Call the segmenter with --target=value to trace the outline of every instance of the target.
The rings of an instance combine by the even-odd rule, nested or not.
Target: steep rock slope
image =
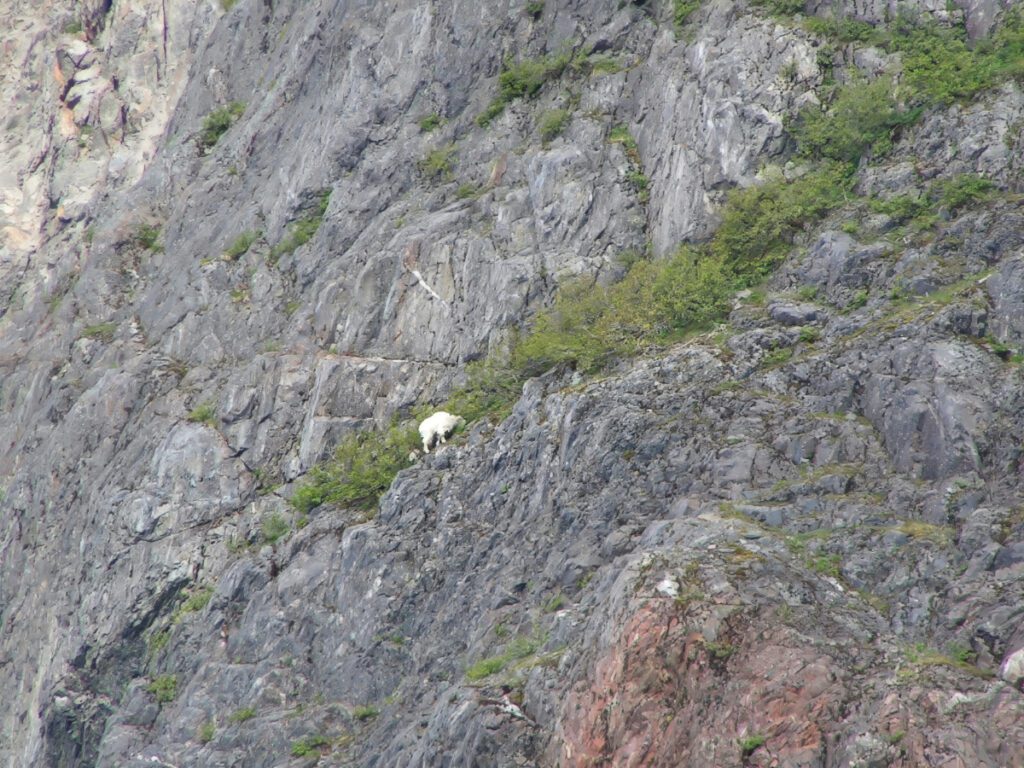
[[[572,274],[615,280],[621,254],[710,234],[726,190],[792,153],[783,125],[821,86],[820,39],[737,3],[707,3],[677,32],[669,5],[547,2],[535,17],[518,3],[241,2],[230,9],[183,2],[88,5],[76,33],[71,4],[11,10],[38,38],[12,36],[5,82],[40,119],[8,122],[4,146],[45,146],[4,180],[4,284],[0,466],[6,488],[0,544],[0,683],[6,692],[0,750],[6,765],[301,765],[306,763],[376,765],[922,765],[1020,765],[1022,699],[1010,658],[1024,643],[1019,602],[1024,526],[1019,510],[1020,368],[999,358],[1022,346],[1019,175],[1020,89],[1010,84],[969,106],[933,110],[885,160],[859,173],[860,194],[895,195],[959,173],[983,173],[1001,192],[988,207],[947,211],[936,236],[893,245],[890,224],[851,203],[795,253],[767,288],[769,300],[736,306],[728,333],[703,338],[589,384],[558,373],[530,383],[509,419],[402,472],[372,523],[356,512],[323,508],[287,538],[267,528],[292,514],[274,486],[297,479],[344,434],[437,399]],[[535,99],[514,99],[485,127],[476,121],[500,91],[496,76],[506,57],[550,67]],[[572,115],[561,136],[540,137],[541,116],[558,108]],[[983,30],[1000,5],[968,6],[970,28]],[[833,52],[869,70],[881,53]],[[203,121],[219,109],[225,130],[211,141]],[[864,221],[859,241],[840,229],[847,215]],[[880,22],[884,4],[845,9]],[[614,138],[619,124],[635,135],[635,150]],[[567,50],[580,55],[555,70],[549,63]],[[25,73],[45,84],[33,97]]]

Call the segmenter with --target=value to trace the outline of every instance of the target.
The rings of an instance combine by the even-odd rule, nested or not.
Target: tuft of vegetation
[[[228,104],[213,111],[204,118],[203,124],[197,140],[197,144],[201,154],[206,154],[244,113],[247,105],[240,101],[233,101]]]
[[[147,644],[147,649],[150,656],[154,656],[166,647],[169,641],[171,633],[167,628],[153,633],[149,638]]]
[[[756,750],[765,744],[767,740],[765,736],[759,733],[755,733],[739,740],[739,745],[744,758],[748,757]]]
[[[287,520],[279,513],[273,513],[263,518],[260,529],[262,540],[268,544],[274,545],[280,540],[291,533],[291,526]]]
[[[677,29],[682,28],[689,20],[693,13],[699,9],[701,4],[701,0],[673,0],[673,21]]]
[[[216,731],[216,724],[212,721],[206,721],[200,728],[198,734],[198,738],[201,743],[206,744],[214,739]]]
[[[432,132],[441,126],[444,121],[438,113],[433,113],[421,119],[418,124],[421,132],[426,133]]]
[[[261,237],[262,233],[258,231],[244,231],[236,237],[230,246],[226,249],[222,255],[223,259],[229,261],[235,261],[247,252],[254,243]]]
[[[83,32],[83,25],[80,19],[75,19],[66,24],[63,30],[64,33],[70,35],[76,35]]]
[[[176,624],[183,620],[185,615],[199,612],[206,608],[212,598],[214,591],[211,586],[204,586],[192,592],[177,610],[172,618],[172,624]]]
[[[567,50],[561,53],[525,60],[518,63],[506,62],[503,70],[499,75],[499,94],[477,119],[477,123],[482,127],[486,127],[490,122],[504,111],[506,105],[520,98],[533,98],[538,94],[545,83],[560,76],[572,61],[572,52]]]
[[[455,195],[457,199],[469,199],[479,197],[482,192],[481,187],[475,184],[466,182],[468,183],[461,184],[457,189]]]
[[[269,260],[271,264],[276,264],[282,256],[293,252],[299,247],[310,241],[319,229],[321,225],[329,204],[331,194],[331,190],[325,190],[320,193],[312,210],[304,217],[293,223],[287,236],[279,243],[271,249]]]
[[[567,602],[563,594],[558,594],[544,605],[544,613],[553,613],[558,611],[564,607]]]
[[[827,159],[847,163],[856,162],[866,154],[882,155],[890,150],[897,130],[916,121],[921,113],[921,109],[908,109],[902,106],[903,97],[890,78],[882,77],[870,82],[856,82],[838,89],[835,97],[827,107],[806,106],[788,129],[797,141],[801,154],[818,159]]]
[[[229,721],[233,723],[243,723],[255,717],[256,715],[256,709],[250,706],[238,709],[229,716]]]
[[[540,646],[540,639],[519,637],[511,642],[503,654],[482,660],[470,666],[465,673],[468,680],[477,681],[487,678],[502,671],[512,663],[534,655]]]
[[[545,3],[541,0],[531,0],[524,5],[524,12],[534,20],[539,20],[543,13]]]
[[[292,743],[291,748],[291,755],[297,757],[302,757],[317,753],[322,753],[330,744],[330,740],[322,735],[318,734],[305,737]]]
[[[375,718],[380,714],[380,710],[376,707],[368,705],[356,706],[352,711],[352,717],[357,720],[364,721]]]
[[[783,17],[790,17],[804,12],[805,6],[805,0],[754,0],[753,4],[762,7],[774,16]]]
[[[97,339],[107,343],[112,341],[117,327],[115,323],[111,322],[106,322],[87,326],[83,329],[80,338]]]
[[[561,135],[565,130],[571,119],[571,114],[568,110],[562,109],[556,109],[545,112],[540,118],[538,122],[538,127],[541,138],[544,142],[549,142]]]
[[[414,423],[395,423],[384,432],[368,431],[357,432],[342,439],[330,461],[313,468],[308,474],[305,483],[296,490],[290,501],[294,508],[304,515],[324,503],[332,503],[369,511],[375,508],[381,495],[386,491],[397,473],[411,464],[409,456],[419,445],[419,436]]]
[[[236,4],[238,0],[220,0],[220,4],[222,8],[225,12],[230,11]]]
[[[423,176],[434,181],[451,179],[454,166],[456,148],[453,143],[430,151],[418,162],[419,169]]]
[[[154,225],[146,224],[140,224],[132,235],[131,240],[132,245],[141,249],[156,252],[163,250],[159,244],[160,228]]]
[[[208,401],[197,406],[188,414],[187,419],[191,422],[207,424],[209,426],[216,426],[217,420],[215,405],[212,402]]]
[[[154,695],[158,703],[164,704],[172,701],[176,698],[177,692],[177,679],[175,675],[161,675],[151,681],[147,688],[148,691]]]
[[[955,215],[962,209],[984,201],[991,197],[995,186],[993,182],[980,176],[972,174],[962,174],[950,179],[937,181],[931,188],[931,197],[941,207],[949,211],[950,215]]]

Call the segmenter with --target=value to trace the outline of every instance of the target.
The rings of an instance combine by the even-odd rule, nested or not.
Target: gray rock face
[[[931,241],[868,220],[855,237],[840,230],[846,210],[806,237],[768,285],[766,303],[739,301],[727,327],[587,383],[557,372],[529,383],[507,421],[483,425],[400,474],[374,516],[322,507],[299,525],[284,497],[342,436],[440,400],[465,377],[465,364],[499,348],[568,279],[615,280],[624,252],[665,251],[711,233],[726,191],[791,158],[783,121],[816,96],[818,40],[734,2],[706,2],[677,33],[668,4],[548,0],[537,20],[517,2],[239,0],[233,4],[164,0],[41,4],[14,0],[0,9],[0,89],[11,108],[0,131],[0,628],[0,766],[21,766],[588,765],[1022,765],[1024,710],[1019,681],[1021,552],[1020,475],[1021,219],[1012,195],[949,215]],[[1010,85],[967,106],[929,113],[885,162],[859,170],[858,191],[888,197],[961,172],[986,173],[1004,194],[1020,187],[1020,159],[1009,147],[1024,108],[1019,86]],[[496,96],[501,65],[570,49],[580,57],[530,99],[514,101],[484,129],[475,120]],[[208,116],[235,101],[242,116],[201,147]],[[971,30],[987,30],[999,6],[985,1],[963,6]],[[554,108],[572,115],[562,135],[542,140],[538,122]],[[846,3],[857,18],[882,19],[890,3]],[[942,18],[958,12],[924,1],[912,5]],[[581,62],[593,50],[614,63],[594,68]],[[612,138],[625,125],[637,147]]]

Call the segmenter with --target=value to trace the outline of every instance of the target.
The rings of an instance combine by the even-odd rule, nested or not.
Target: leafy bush
[[[791,16],[804,13],[805,0],[754,0],[754,4],[763,7],[771,14],[775,16]]]
[[[562,109],[556,109],[544,113],[539,120],[539,132],[543,141],[548,142],[561,135],[564,131],[571,119],[571,114],[568,110]]]
[[[990,198],[995,185],[989,180],[973,174],[962,174],[951,179],[938,181],[932,186],[931,196],[939,205],[948,210],[951,214],[955,214],[963,208]]]
[[[805,107],[790,128],[802,154],[819,159],[829,159],[842,162],[856,162],[869,151],[881,156],[891,148],[893,135],[898,128],[916,121],[922,113],[918,110],[901,108],[899,95],[890,78],[884,77],[871,82],[858,82],[840,88],[833,102],[826,108],[811,106]]]
[[[224,252],[222,256],[226,261],[233,261],[245,254],[254,243],[258,240],[262,233],[258,231],[245,231],[240,234]]]
[[[188,597],[177,610],[172,618],[172,624],[176,624],[180,622],[186,614],[202,611],[209,603],[212,598],[214,592],[213,588],[209,586],[205,586],[191,593]]]
[[[560,76],[572,60],[571,50],[560,53],[527,60],[512,64],[506,63],[506,67],[499,75],[499,94],[477,119],[477,123],[482,127],[486,127],[492,120],[503,112],[506,105],[517,99],[535,97],[546,82]]]
[[[197,423],[203,423],[212,426],[217,422],[215,405],[211,402],[204,402],[193,409],[188,415],[188,420]]]
[[[250,706],[238,709],[229,717],[230,722],[235,723],[242,723],[248,721],[256,716],[256,709]]]
[[[858,20],[835,16],[827,19],[813,16],[804,20],[804,28],[813,34],[832,39],[839,43],[846,44],[859,42],[873,44],[878,44],[886,39],[886,31],[877,29],[869,23]]]
[[[220,138],[244,113],[247,104],[240,101],[234,101],[211,112],[204,119],[202,129],[197,140],[200,152],[204,154],[217,143]]]
[[[533,655],[541,645],[540,638],[532,638],[520,637],[511,642],[505,652],[501,655],[482,660],[470,666],[466,672],[466,678],[471,681],[478,681],[498,673],[507,667],[511,662],[523,659]]]
[[[789,183],[782,179],[732,192],[723,211],[721,224],[712,241],[711,250],[739,277],[749,282],[767,274],[784,258],[796,235],[815,224],[846,200],[852,185],[851,167],[843,164],[828,164]]]
[[[208,721],[199,728],[198,737],[199,741],[204,744],[209,743],[215,737],[216,729],[216,724],[212,721]]]
[[[158,703],[167,703],[173,701],[177,694],[177,680],[175,675],[162,675],[152,680],[146,690],[154,695]]]
[[[421,173],[427,178],[433,180],[446,180],[451,178],[453,169],[456,149],[454,143],[429,151],[420,161],[418,165]]]
[[[272,264],[276,264],[281,256],[294,252],[297,248],[311,240],[318,230],[322,222],[329,204],[331,190],[324,190],[320,194],[312,211],[306,216],[293,223],[288,235],[270,251],[269,259]]]
[[[765,744],[767,740],[765,736],[759,733],[756,733],[739,740],[739,745],[745,758],[752,754],[756,750]]]
[[[261,535],[264,542],[273,545],[286,536],[291,532],[291,526],[283,516],[278,513],[274,513],[264,518],[261,522]]]
[[[376,707],[368,705],[356,706],[352,711],[353,718],[363,721],[375,718],[380,714],[380,710]]]
[[[330,740],[326,737],[322,735],[312,735],[303,738],[292,743],[291,748],[291,755],[297,757],[307,756],[317,752],[321,752],[324,748],[330,746]]]
[[[117,327],[115,323],[111,322],[107,322],[86,326],[82,331],[81,338],[98,339],[104,342],[108,343],[112,341]]]
[[[154,225],[146,224],[140,224],[132,235],[131,240],[132,245],[145,250],[154,251],[158,251],[162,250],[158,242],[160,234],[160,228]]]
[[[673,21],[677,28],[684,26],[687,22],[692,14],[700,8],[701,0],[673,0]]]
[[[428,133],[440,127],[443,121],[439,114],[433,113],[419,120],[419,127],[421,132]]]
[[[364,431],[351,434],[340,442],[331,460],[310,470],[305,483],[292,495],[291,504],[303,514],[325,503],[334,503],[366,510],[375,508],[381,495],[387,490],[398,471],[410,465],[409,456],[419,445],[419,436],[414,424],[395,424],[384,432]]]
[[[539,20],[544,10],[545,4],[542,0],[530,0],[524,7],[524,12],[535,20]]]

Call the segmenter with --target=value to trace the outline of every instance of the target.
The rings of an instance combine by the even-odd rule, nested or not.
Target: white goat
[[[429,453],[431,448],[444,443],[464,421],[463,417],[453,415],[444,411],[440,411],[433,414],[421,422],[418,429],[423,441],[424,452]]]

